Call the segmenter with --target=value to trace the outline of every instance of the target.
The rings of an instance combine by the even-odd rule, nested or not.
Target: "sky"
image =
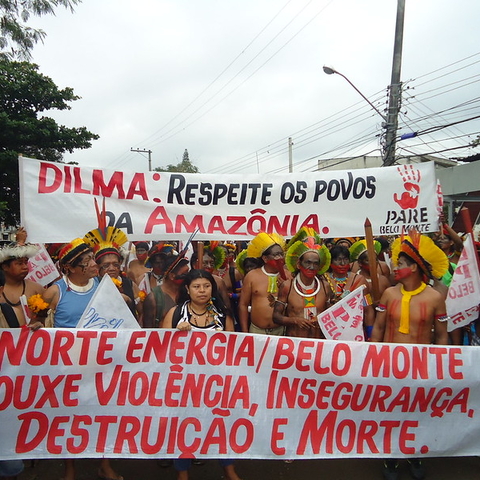
[[[44,30],[48,37],[34,48],[32,61],[61,88],[70,87],[82,98],[71,104],[71,110],[47,113],[61,124],[71,127],[85,126],[100,137],[91,148],[66,155],[65,161],[75,161],[84,166],[137,171],[148,171],[148,155],[130,149],[151,150],[152,168],[180,163],[186,148],[191,162],[203,173],[251,173],[272,174],[289,172],[288,138],[292,138],[292,159],[294,172],[315,171],[322,160],[370,154],[379,155],[383,120],[340,75],[325,75],[322,66],[331,66],[344,75],[383,113],[391,76],[397,0],[82,0],[73,13],[60,7],[55,15],[32,19],[29,24]],[[406,0],[402,69],[403,92],[399,134],[418,132],[418,137],[397,143],[397,155],[435,153],[444,158],[472,155],[480,149],[463,148],[480,134],[480,120],[469,120],[479,114],[480,48],[480,2],[476,0]]]

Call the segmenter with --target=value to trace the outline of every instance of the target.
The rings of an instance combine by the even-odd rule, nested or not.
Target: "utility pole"
[[[141,149],[135,149],[131,148],[131,152],[142,153],[148,153],[148,170],[151,171],[152,171],[151,158],[152,151],[151,150]]]
[[[401,80],[400,82],[401,73],[403,38],[405,7],[405,0],[397,0],[397,12],[395,33],[394,46],[391,81],[390,87],[385,138],[385,143],[383,147],[383,166],[389,166],[395,163],[396,140],[398,125],[398,116],[401,100]]]
[[[289,173],[293,173],[293,152],[292,148],[293,146],[293,142],[291,137],[289,137],[288,140],[289,161]]]

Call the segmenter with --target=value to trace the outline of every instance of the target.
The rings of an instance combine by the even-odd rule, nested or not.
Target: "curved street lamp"
[[[387,117],[379,111],[377,107],[354,85],[346,76],[332,68],[327,66],[323,66],[323,72],[329,75],[336,74],[340,76],[346,80],[362,97],[382,118],[384,121],[386,125],[387,123]]]

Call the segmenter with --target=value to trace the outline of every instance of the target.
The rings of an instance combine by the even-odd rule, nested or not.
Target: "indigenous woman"
[[[176,328],[180,330],[217,330],[234,331],[233,320],[229,315],[224,303],[218,295],[216,283],[213,277],[209,272],[202,270],[190,270],[185,278],[179,294],[177,306],[172,308],[166,315],[163,324],[163,328]],[[178,473],[177,480],[188,480],[188,472],[193,460],[184,458],[174,460],[174,466]],[[236,472],[231,459],[223,459],[219,461],[224,469],[226,480],[240,480]]]
[[[362,284],[368,287],[364,278],[359,274],[350,272],[350,254],[349,249],[345,246],[334,246],[330,251],[331,255],[331,262],[329,270],[324,276],[331,289],[330,300],[330,304],[334,304],[347,295],[352,292]]]
[[[366,287],[364,291],[364,328],[367,340],[370,337],[373,327],[375,316],[375,312],[372,305],[371,297],[369,293],[370,289],[368,283],[364,277],[358,273],[352,273],[350,270],[350,254],[349,249],[343,246],[336,246],[331,249],[331,262],[329,272],[325,273],[324,277],[330,287],[331,292],[329,301],[331,305],[336,303],[362,285]]]
[[[211,274],[204,270],[190,270],[186,275],[178,297],[177,306],[172,308],[166,315],[163,324],[163,328],[177,328],[181,330],[189,330],[193,329],[204,330],[219,330],[234,331],[232,317],[228,314],[228,310],[218,293],[216,282]]]

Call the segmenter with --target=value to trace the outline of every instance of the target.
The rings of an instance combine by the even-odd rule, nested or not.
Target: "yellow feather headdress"
[[[402,252],[409,256],[414,262],[418,264],[423,273],[429,278],[441,278],[447,272],[449,265],[448,257],[434,242],[431,238],[420,234],[417,230],[411,229],[408,236],[403,234],[392,243],[392,260],[394,265],[398,265],[398,255]]]
[[[95,255],[95,259],[96,261],[103,256],[110,253],[116,254],[120,258],[122,258],[120,251],[121,246],[125,244],[128,240],[126,234],[121,230],[115,227],[107,226],[105,204],[105,198],[103,202],[102,210],[100,211],[96,198],[94,200],[98,224],[98,228],[90,231],[84,236],[84,242],[92,248]]]
[[[283,237],[276,233],[269,233],[261,232],[249,242],[247,249],[247,256],[250,257],[260,258],[267,249],[276,244],[280,245],[282,249],[285,249],[286,243]]]

